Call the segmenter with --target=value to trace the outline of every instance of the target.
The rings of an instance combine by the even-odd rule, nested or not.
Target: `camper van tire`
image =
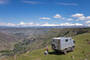
[[[71,49],[71,51],[74,51],[75,46],[74,45]]]
[[[55,54],[56,53],[59,53],[61,51],[54,49]]]
[[[64,52],[65,56],[67,53],[67,49],[65,49]]]

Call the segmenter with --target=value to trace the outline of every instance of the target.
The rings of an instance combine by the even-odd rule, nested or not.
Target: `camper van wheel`
[[[67,50],[65,48],[64,52],[65,56],[67,54]]]
[[[74,47],[72,47],[71,50],[72,52],[74,49]]]
[[[53,50],[56,52],[54,53],[59,53],[59,51],[57,50]]]

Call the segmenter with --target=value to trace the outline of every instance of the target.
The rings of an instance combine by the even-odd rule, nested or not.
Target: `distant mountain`
[[[35,28],[85,28],[86,27],[87,28],[89,26],[38,26]]]
[[[0,26],[0,28],[83,28],[87,27],[86,28],[90,26],[13,26],[15,27],[9,26]]]

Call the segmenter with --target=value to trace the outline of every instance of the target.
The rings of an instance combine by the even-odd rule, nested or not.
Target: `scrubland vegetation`
[[[8,29],[10,30],[6,29],[2,30],[1,28],[0,32],[2,32],[2,33],[0,36],[3,36],[1,35],[3,34],[9,36],[13,37],[12,36],[16,37],[16,40],[12,39],[10,40],[13,42],[9,42],[9,39],[5,38],[7,39],[1,37],[0,40],[0,41],[5,42],[2,46],[6,46],[4,45],[7,43],[10,43],[6,45],[7,46],[9,46],[9,48],[4,47],[4,49],[2,48],[0,48],[1,60],[61,60],[59,59],[64,60],[83,60],[87,59],[90,60],[90,28],[66,28],[62,29],[58,28],[51,28],[45,29],[43,28],[39,29],[41,28],[33,29],[28,29],[24,28],[26,29],[20,29],[20,32],[19,29]],[[50,43],[52,38],[54,37],[58,37],[60,36],[69,36],[73,37],[73,38],[76,42],[76,46],[74,51],[73,52],[69,52],[67,55],[61,54],[55,54],[53,50],[51,48]],[[46,56],[43,54],[45,50],[45,48],[48,44],[49,48],[49,52],[50,54]],[[21,35],[19,35],[17,37],[17,33]],[[8,45],[11,44],[12,44],[12,48],[11,45]],[[31,31],[34,33],[29,32]],[[7,35],[6,33],[7,31]],[[28,31],[28,35],[27,33]],[[8,41],[6,42],[4,41]],[[3,56],[5,57],[2,57]],[[1,44],[1,42],[0,43]]]

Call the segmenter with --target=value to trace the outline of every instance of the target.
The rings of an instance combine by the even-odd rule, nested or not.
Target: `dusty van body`
[[[73,51],[75,46],[75,41],[70,37],[56,37],[58,38],[53,38],[51,43],[52,45],[52,49],[54,49],[56,51],[60,51],[65,53],[66,55],[67,51]]]

